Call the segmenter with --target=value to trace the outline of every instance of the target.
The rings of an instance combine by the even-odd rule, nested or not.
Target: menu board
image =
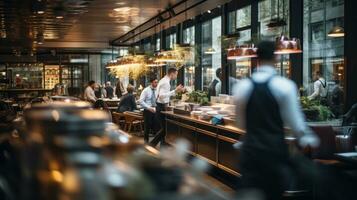
[[[45,77],[44,81],[45,89],[53,89],[56,84],[60,83],[60,70],[58,65],[46,65],[45,68]]]

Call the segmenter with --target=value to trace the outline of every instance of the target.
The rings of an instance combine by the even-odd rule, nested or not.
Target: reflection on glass
[[[344,37],[329,37],[328,34],[335,26],[344,27],[344,0],[304,0],[304,39],[303,44],[304,48],[303,61],[303,80],[305,89],[307,89],[307,95],[309,95],[313,92],[311,88],[313,83],[313,75],[317,72],[321,72],[323,76],[327,81],[330,89],[338,81],[343,88],[344,80]]]
[[[193,45],[195,44],[195,27],[193,26],[190,27],[183,30],[183,43]]]
[[[251,6],[247,6],[243,8],[238,10],[237,11],[236,18],[237,16],[236,25],[236,29],[251,25]]]
[[[185,78],[184,80],[184,84],[186,88],[190,88],[188,89],[192,91],[194,90],[195,76],[195,67],[193,66],[186,66],[184,69]]]
[[[258,19],[260,23],[260,36],[265,39],[273,39],[278,36],[282,34],[287,35],[289,35],[289,0],[279,0],[279,8],[278,5],[278,0],[262,0],[264,1],[260,1],[258,5],[259,9],[258,14]],[[283,19],[286,23],[288,25],[278,27],[270,28],[267,26],[270,22],[272,19],[276,19],[277,18]]]
[[[175,47],[176,41],[176,34],[174,33],[172,34],[171,34],[166,37],[166,45],[167,49],[173,49]]]

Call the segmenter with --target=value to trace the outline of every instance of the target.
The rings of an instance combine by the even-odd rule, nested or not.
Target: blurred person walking
[[[276,75],[275,66],[275,44],[272,42],[264,41],[259,44],[257,52],[259,62],[259,66],[257,70],[250,79],[245,79],[239,82],[234,91],[237,109],[236,111],[238,126],[246,130],[243,143],[235,144],[235,147],[240,149],[240,171],[242,175],[242,188],[249,189],[258,190],[265,196],[267,200],[279,200],[287,184],[286,182],[291,166],[287,145],[285,141],[284,127],[287,126],[292,130],[298,139],[299,143],[303,147],[309,145],[315,147],[319,145],[319,140],[306,124],[298,102],[296,85],[290,80]]]

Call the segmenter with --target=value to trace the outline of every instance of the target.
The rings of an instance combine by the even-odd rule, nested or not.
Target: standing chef
[[[177,86],[175,90],[171,90],[171,86],[170,82],[177,79],[178,72],[176,68],[170,68],[167,73],[159,82],[157,88],[157,94],[158,92],[157,98],[156,105],[157,103],[156,110],[156,114],[157,118],[160,122],[161,128],[154,138],[150,143],[151,146],[156,146],[161,141],[161,145],[165,145],[166,127],[165,119],[165,115],[160,112],[165,111],[167,106],[168,106],[170,99],[170,97],[175,95],[177,92],[181,92],[185,89],[184,88],[181,84]]]

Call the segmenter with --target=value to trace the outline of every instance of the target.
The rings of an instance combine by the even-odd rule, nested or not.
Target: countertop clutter
[[[205,183],[203,177],[206,170],[205,163],[199,160],[192,160],[191,164],[186,160],[187,154],[187,149],[191,145],[185,140],[178,140],[173,143],[175,147],[165,148],[160,152],[153,148],[144,144],[142,140],[119,130],[115,124],[109,122],[108,114],[103,111],[90,109],[90,104],[78,101],[66,101],[64,102],[51,102],[39,104],[35,104],[24,110],[24,120],[18,119],[17,131],[9,135],[10,140],[15,145],[17,154],[13,154],[18,160],[21,167],[16,173],[19,178],[18,189],[28,199],[82,199],[86,196],[90,199],[96,200],[125,199],[183,199],[189,197],[193,199],[229,199],[229,195]],[[142,188],[140,193],[136,192],[138,187]]]

